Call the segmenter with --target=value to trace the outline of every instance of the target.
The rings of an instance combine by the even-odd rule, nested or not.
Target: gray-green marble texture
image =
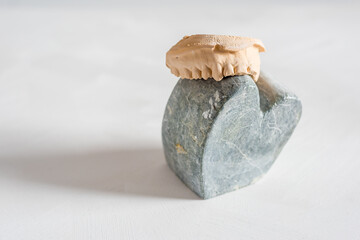
[[[300,100],[293,94],[277,84],[261,73],[259,80],[255,83],[249,75],[228,77],[218,82],[212,79],[204,80],[196,80],[180,79],[174,89],[167,103],[162,125],[162,137],[165,157],[169,166],[186,185],[202,198],[206,199],[238,189],[253,183],[265,174],[269,169],[290,137],[300,118],[302,109]]]

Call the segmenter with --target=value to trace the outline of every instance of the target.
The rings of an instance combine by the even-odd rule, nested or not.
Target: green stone
[[[174,89],[167,103],[162,125],[162,138],[166,160],[169,166],[186,185],[202,198],[206,199],[238,189],[253,183],[266,173],[274,162],[283,147],[288,140],[300,119],[302,108],[300,100],[293,94],[272,81],[262,73],[256,84],[251,77],[246,75],[227,77],[218,82],[212,79],[204,80],[198,80],[180,79]]]

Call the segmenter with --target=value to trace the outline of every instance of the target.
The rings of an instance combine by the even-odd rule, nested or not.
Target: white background
[[[0,1],[0,239],[8,240],[51,239],[274,239],[360,239],[360,116],[359,79],[360,5],[354,2],[289,4],[265,2],[251,5],[230,2],[193,4],[190,0],[177,6],[134,2],[127,5],[112,1],[105,4],[66,1],[62,4],[38,0],[31,4],[24,1]],[[166,102],[177,80],[165,66],[165,52],[185,35],[197,33],[225,34],[256,37],[264,42],[268,52],[262,54],[262,69],[297,94],[303,102],[303,116],[292,137],[267,175],[254,185],[210,200],[201,200],[178,180],[166,165],[162,152],[160,132],[162,116]]]

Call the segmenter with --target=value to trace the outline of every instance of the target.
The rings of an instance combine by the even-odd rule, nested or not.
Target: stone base
[[[277,85],[262,73],[256,84],[249,75],[228,77],[219,82],[212,79],[204,80],[196,80],[180,79],[174,89],[167,103],[162,125],[162,136],[165,155],[168,165],[185,184],[202,198],[206,199],[238,189],[253,183],[267,172],[291,135],[300,118],[302,109],[301,102],[296,96]]]

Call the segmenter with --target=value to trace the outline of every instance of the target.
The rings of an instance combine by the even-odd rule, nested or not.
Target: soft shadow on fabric
[[[141,149],[137,150],[107,151],[102,151],[90,153],[64,154],[58,154],[49,156],[32,156],[23,158],[7,159],[0,160],[0,167],[2,172],[10,177],[15,177],[30,183],[34,182],[84,190],[103,192],[109,192],[121,194],[169,198],[198,199],[198,197],[187,188],[175,175],[167,166],[161,149]]]

